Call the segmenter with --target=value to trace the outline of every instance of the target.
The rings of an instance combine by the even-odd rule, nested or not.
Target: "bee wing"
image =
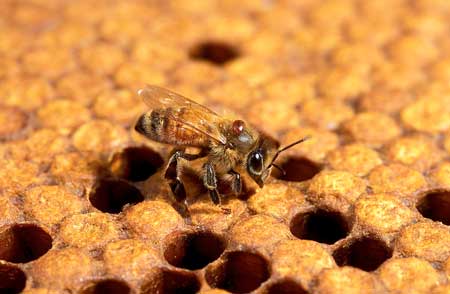
[[[141,96],[146,105],[152,109],[165,109],[170,108],[174,110],[168,114],[169,118],[180,123],[184,127],[191,129],[195,132],[205,135],[221,144],[226,144],[227,142],[226,138],[220,131],[218,127],[219,123],[224,119],[208,108],[188,98],[161,87],[150,85],[138,91],[138,95]]]

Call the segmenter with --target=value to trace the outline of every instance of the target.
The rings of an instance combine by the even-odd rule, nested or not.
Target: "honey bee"
[[[176,93],[157,86],[148,86],[137,92],[150,109],[149,111],[140,116],[135,126],[135,130],[149,139],[158,142],[176,146],[168,162],[164,175],[177,201],[182,202],[186,200],[186,193],[184,185],[181,179],[182,171],[181,166],[188,162],[202,157],[206,158],[200,175],[213,203],[217,205],[221,205],[221,198],[218,191],[218,179],[225,174],[231,175],[231,189],[235,194],[240,194],[242,189],[241,172],[246,172],[261,188],[271,173],[272,167],[281,168],[274,163],[280,153],[304,141],[305,137],[285,147],[281,148],[276,140],[258,131],[243,120],[222,117],[206,107]],[[201,151],[197,154],[190,154],[186,152],[186,147],[198,147]]]

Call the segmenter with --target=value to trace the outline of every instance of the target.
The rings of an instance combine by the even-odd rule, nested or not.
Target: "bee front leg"
[[[242,186],[241,175],[237,172],[233,170],[230,170],[229,174],[233,175],[233,178],[231,186],[232,190],[236,195],[240,195],[242,190]]]
[[[217,190],[217,178],[216,173],[211,163],[209,162],[204,165],[204,172],[203,181],[206,188],[208,189],[210,196],[211,199],[215,205],[219,205],[224,212],[228,214],[231,212],[230,209],[222,207],[221,204],[221,199],[219,194]]]

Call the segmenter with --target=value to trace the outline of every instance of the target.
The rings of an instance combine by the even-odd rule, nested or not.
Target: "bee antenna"
[[[278,169],[282,174],[284,177],[286,174],[286,173],[284,169],[274,163],[273,163],[269,166],[272,166]]]
[[[310,136],[307,136],[294,142],[286,146],[281,148],[282,149],[279,149],[277,153],[280,153],[286,150],[291,148],[292,147],[305,141],[311,138]]]
[[[292,148],[292,147],[301,143],[311,138],[310,136],[306,136],[286,146],[279,149],[276,153],[272,161],[271,165],[275,165],[273,163],[277,158],[280,153],[283,152],[288,149]]]

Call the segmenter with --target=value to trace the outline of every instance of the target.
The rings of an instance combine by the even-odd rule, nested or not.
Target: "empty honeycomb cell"
[[[444,188],[449,188],[450,186],[450,162],[446,161],[444,161],[439,164],[431,171],[430,176],[433,181],[437,183],[439,187]]]
[[[337,148],[339,141],[338,136],[334,133],[330,131],[326,131],[315,128],[305,127],[299,127],[288,130],[281,138],[282,146],[286,146],[303,138],[309,138],[299,145],[286,150],[280,158],[281,160],[284,156],[289,157],[305,157],[316,163],[322,163],[327,153]]]
[[[2,106],[0,109],[0,139],[10,139],[13,135],[17,135],[21,130],[25,129],[28,122],[28,117],[26,113],[17,108],[13,107],[8,107]]]
[[[413,294],[418,293],[429,293],[429,290],[434,286],[440,283],[441,277],[437,270],[430,264],[428,262],[418,258],[411,257],[409,258],[398,258],[392,259],[383,264],[379,269],[379,277],[388,290],[394,293],[409,293]]]
[[[425,136],[412,136],[402,137],[395,140],[387,147],[386,154],[387,158],[392,162],[397,162],[411,167],[420,171],[425,172],[437,163],[440,162],[445,155],[443,151],[438,148],[434,141],[426,137]]]
[[[307,240],[288,240],[281,242],[274,247],[272,258],[272,267],[273,275],[277,275],[286,278],[291,278],[301,283],[301,285],[306,290],[313,281],[324,269],[336,267],[335,261],[329,252],[320,244],[316,242]]]
[[[174,266],[191,270],[195,270],[203,268],[208,264],[219,258],[226,247],[226,242],[224,238],[208,231],[198,231],[194,232],[174,232],[166,238],[165,244],[164,257],[168,263]]]
[[[413,256],[426,259],[431,262],[440,262],[445,261],[450,254],[450,231],[449,227],[438,223],[428,222],[419,222],[405,227],[400,233],[396,242],[396,249],[405,256]]]
[[[449,106],[446,99],[440,96],[436,97],[424,97],[413,102],[401,111],[401,118],[406,127],[422,132],[435,134],[435,133],[447,130],[450,126]]]
[[[306,294],[308,293],[303,287],[293,280],[287,279],[283,279],[273,283],[265,289],[262,293],[267,294]]]
[[[129,147],[118,153],[114,154],[111,160],[110,167],[113,174],[124,179],[135,182],[144,181],[154,174],[155,174],[158,169],[161,168],[164,162],[163,158],[156,152],[150,148],[142,147]]]
[[[137,239],[126,239],[124,240],[120,240],[109,243],[105,246],[103,256],[107,272],[115,276],[119,276],[128,281],[142,280],[146,275],[151,267],[158,266],[161,262],[159,252],[150,244]]]
[[[49,102],[38,110],[37,115],[39,122],[42,126],[55,129],[64,134],[68,134],[75,128],[81,125],[86,122],[91,118],[91,114],[89,109],[84,106],[79,102],[71,100],[61,99],[53,100]]]
[[[130,286],[125,282],[121,280],[115,279],[102,279],[104,280],[94,281],[88,282],[87,285],[83,286],[81,290],[76,293],[81,294],[108,294],[106,293],[115,294],[127,294],[132,293]]]
[[[423,175],[417,171],[400,164],[393,163],[388,165],[381,165],[373,169],[369,176],[369,183],[374,193],[396,193],[411,197],[416,192],[427,187],[427,183]]]
[[[419,200],[416,207],[417,209],[423,216],[432,220],[441,222],[446,225],[450,225],[450,191],[443,190],[441,191],[432,191],[424,195],[422,199]]]
[[[351,144],[336,149],[330,152],[327,156],[327,160],[333,169],[346,171],[358,176],[365,176],[375,167],[383,163],[379,154],[374,150],[362,144]]]
[[[225,254],[220,262],[210,266],[206,269],[205,278],[210,287],[223,289],[233,293],[247,293],[256,289],[270,277],[270,266],[267,260],[259,254],[245,251],[232,251]]]
[[[320,129],[327,130],[334,130],[343,122],[350,119],[354,116],[354,112],[351,107],[343,103],[338,101],[334,101],[330,99],[309,99],[302,104],[300,110],[302,119],[309,124]]]
[[[285,173],[284,173],[279,170],[274,168],[272,174],[275,178],[286,181],[299,182],[308,180],[312,178],[321,171],[322,167],[318,164],[304,157],[287,156],[287,157],[282,158],[276,163],[281,167]]]
[[[332,244],[344,238],[348,235],[351,228],[349,222],[340,212],[334,211],[329,211],[320,209],[318,210],[299,213],[293,217],[290,223],[290,230],[293,235],[300,239],[312,240],[321,243]]]
[[[105,75],[106,74],[113,74],[117,69],[126,59],[125,52],[118,46],[116,44],[104,42],[97,42],[93,44],[82,48],[79,53],[80,62],[83,67],[95,74]]]
[[[314,287],[314,293],[323,294],[334,294],[339,293],[354,294],[365,293],[370,294],[383,293],[380,283],[375,276],[369,273],[365,272],[353,267],[345,266],[345,267],[329,269],[324,270],[323,274],[318,278]]]
[[[65,75],[59,79],[56,83],[56,89],[59,94],[64,98],[77,101],[85,105],[91,104],[94,100],[100,93],[105,92],[112,86],[109,80],[105,79],[100,75],[96,75],[91,73],[87,71],[75,71]]]
[[[139,293],[146,294],[158,293],[165,294],[176,294],[180,293],[187,294],[196,294],[200,290],[201,286],[200,282],[198,278],[194,273],[182,271],[176,271],[163,268],[152,272],[149,276],[146,281],[141,287]]]
[[[86,280],[94,276],[99,270],[99,265],[86,253],[85,253],[80,249],[70,248],[51,250],[32,264],[30,271],[33,280],[41,286],[56,290],[67,289],[72,289],[79,288],[80,278],[82,275]],[[55,262],[56,259],[59,262]]]
[[[93,106],[94,113],[99,117],[119,123],[127,125],[133,124],[140,114],[146,110],[146,107],[141,98],[137,94],[137,90],[132,91],[124,89],[103,90],[95,99]],[[134,88],[136,89],[143,87],[146,83],[142,83]],[[123,109],[127,109],[127,111],[120,111]]]
[[[385,244],[385,242],[374,237],[366,236],[349,241],[349,243],[343,244],[333,252],[333,256],[336,262],[339,266],[352,266],[368,272],[376,270],[381,264],[392,256],[392,249]]]
[[[299,206],[306,205],[305,195],[301,191],[289,186],[282,184],[284,183],[272,181],[272,182],[265,184],[264,189],[259,190],[259,191],[251,196],[247,201],[249,209],[257,213],[265,213],[279,219],[287,219],[292,209]]]
[[[416,215],[397,197],[392,194],[372,194],[359,199],[356,203],[355,208],[355,214],[357,223],[364,228],[364,230],[372,232],[376,234],[382,234],[385,236],[396,233],[404,226],[412,222],[416,219]]]
[[[197,60],[206,61],[218,65],[222,65],[230,61],[239,57],[240,53],[238,49],[234,46],[225,42],[219,41],[214,41],[205,41],[198,44],[191,48],[189,54],[190,58]]]
[[[54,225],[58,223],[67,216],[79,213],[85,208],[85,203],[77,196],[71,193],[63,187],[54,185],[56,186],[36,186],[26,191],[23,201],[25,207],[24,211],[41,223],[48,225]]]
[[[258,215],[250,216],[246,218],[242,218],[231,228],[230,235],[231,241],[251,248],[255,248],[260,247],[268,249],[280,241],[291,237],[288,227],[283,223],[276,219],[266,215],[260,214]],[[278,232],[275,234],[272,232]]]
[[[147,239],[159,244],[164,237],[174,230],[183,228],[185,224],[185,221],[171,205],[162,201],[143,201],[131,207],[125,211],[125,220],[128,224],[131,230],[135,232],[138,236]]]
[[[101,247],[110,242],[119,239],[122,233],[119,226],[114,218],[107,214],[92,212],[93,213],[78,214],[65,218],[60,226],[59,236],[62,242],[69,244],[72,246],[89,250]]]
[[[2,263],[0,266],[0,292],[3,293],[13,294],[18,293],[22,293],[26,285],[27,277],[26,275],[20,268],[10,264]]]
[[[125,144],[128,140],[128,134],[125,129],[120,126],[105,120],[91,120],[78,128],[72,136],[73,145],[80,151],[107,151]]]
[[[0,255],[0,259],[2,259],[14,263],[26,263],[37,259],[47,253],[52,247],[52,237],[45,230],[34,224],[15,224],[4,227],[0,233],[0,239],[3,246]]]
[[[366,192],[366,181],[348,172],[341,171],[324,170],[312,178],[307,190],[308,194],[307,199],[320,206],[325,206],[338,211],[344,211],[348,209],[350,204],[354,203],[360,195]]]
[[[401,132],[400,126],[395,121],[395,120],[388,115],[382,113],[369,111],[370,112],[365,112],[359,113],[349,120],[342,124],[342,131],[347,134],[353,141],[356,141],[376,147],[380,146],[399,136]]]
[[[122,180],[108,179],[102,179],[95,185],[89,196],[89,200],[92,205],[99,210],[103,212],[109,213],[116,214],[121,212],[125,206],[129,205],[133,205],[140,202],[144,201],[144,196],[142,194],[137,188]]]

